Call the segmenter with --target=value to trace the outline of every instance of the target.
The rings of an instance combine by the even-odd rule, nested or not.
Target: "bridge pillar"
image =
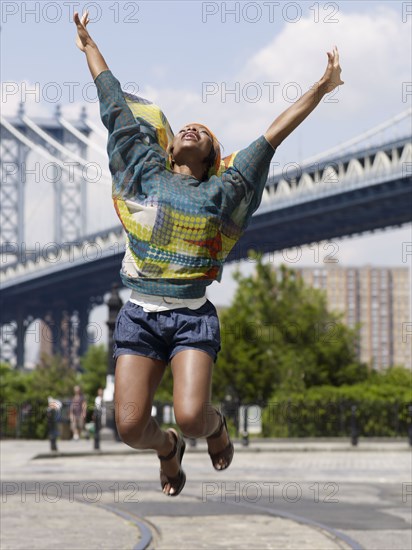
[[[21,308],[19,308],[17,317],[16,322],[17,320],[16,333],[17,336],[16,341],[16,368],[24,368],[25,364],[25,333],[27,326]]]
[[[60,353],[61,348],[60,343],[60,335],[61,313],[61,309],[54,307],[47,313],[47,323],[49,327],[51,336],[51,351],[53,355]]]
[[[53,355],[59,355],[66,360],[69,366],[75,370],[79,370],[80,364],[79,355],[82,333],[82,323],[79,312],[77,308],[69,308],[65,302],[55,302],[50,310],[49,309],[43,320],[48,326],[48,336],[49,352]]]
[[[71,359],[70,354],[71,341],[70,330],[71,320],[67,310],[67,304],[63,301],[55,301],[52,306],[47,315],[47,321],[50,328],[52,343],[51,350],[53,355],[59,355],[61,356],[70,362]]]
[[[90,309],[88,303],[82,303],[76,308],[78,317],[78,330],[79,344],[78,355],[81,357],[86,353],[89,346],[88,329],[89,317]]]

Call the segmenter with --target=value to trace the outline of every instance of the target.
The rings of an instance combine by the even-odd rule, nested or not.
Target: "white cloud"
[[[169,118],[173,128],[188,121],[194,112],[217,133],[218,137],[227,147],[228,153],[243,146],[265,131],[275,117],[290,105],[281,95],[287,91],[292,100],[293,86],[286,90],[287,83],[296,82],[304,92],[323,75],[327,62],[326,52],[336,43],[340,51],[343,79],[345,83],[330,100],[338,99],[337,103],[322,103],[297,132],[301,132],[306,150],[301,152],[305,156],[318,152],[366,130],[405,109],[408,105],[402,102],[402,83],[410,81],[410,42],[409,25],[402,23],[400,14],[386,6],[379,6],[369,13],[351,13],[339,12],[336,16],[338,23],[313,22],[313,16],[304,17],[295,24],[287,24],[266,46],[246,60],[243,69],[237,74],[231,74],[228,70],[226,83],[217,82],[216,94],[202,98],[202,91],[196,94],[174,89],[147,90],[161,106]],[[233,95],[227,93],[226,102],[221,101],[225,84],[229,90],[235,87],[237,82],[240,90],[240,102],[236,102]],[[256,103],[252,101],[253,88],[247,88],[247,84],[257,82],[261,88],[261,100]],[[289,139],[282,146],[297,155],[296,144]],[[281,83],[273,88],[273,102],[269,96],[269,86],[264,82]]]
[[[269,44],[249,60],[242,74],[243,78],[260,80],[273,78],[281,82],[295,81],[307,88],[321,77],[327,64],[326,51],[330,51],[334,44],[337,44],[340,52],[342,75],[345,84],[341,91],[340,109],[335,109],[336,119],[347,113],[354,114],[362,109],[382,110],[394,101],[396,110],[401,102],[401,82],[410,80],[410,56],[408,56],[410,41],[410,26],[401,22],[400,14],[390,8],[382,6],[369,13],[341,13],[337,15],[339,22],[334,24],[320,22],[315,24],[312,19],[307,17],[292,25],[286,25],[281,33]]]

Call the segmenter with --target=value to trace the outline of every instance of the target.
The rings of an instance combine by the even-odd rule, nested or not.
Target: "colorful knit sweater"
[[[125,285],[142,293],[183,298],[196,298],[204,296],[206,287],[215,280],[220,280],[224,261],[246,228],[251,217],[260,203],[274,150],[263,135],[246,148],[225,158],[217,174],[202,182],[194,177],[175,173],[171,170],[165,149],[173,134],[163,113],[149,102],[122,92],[118,79],[108,70],[99,74],[95,81],[98,92],[101,118],[108,131],[108,144],[109,166],[113,181],[113,200],[116,211],[126,232],[126,250],[120,274]]]

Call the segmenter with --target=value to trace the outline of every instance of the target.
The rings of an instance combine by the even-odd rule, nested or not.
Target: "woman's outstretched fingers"
[[[85,27],[86,27],[90,20],[89,19],[89,12],[87,11],[86,10],[83,14],[81,20],[78,13],[79,12],[74,12],[73,20],[78,28]]]
[[[332,50],[332,52],[327,51],[328,61],[328,65],[323,78],[324,78],[327,84],[328,88],[328,92],[332,91],[338,86],[345,83],[341,79],[340,75],[342,70],[340,66],[339,59],[339,54],[337,46],[335,45]]]
[[[339,53],[337,48],[335,45],[335,62],[338,66],[339,64]]]
[[[344,84],[340,76],[342,70],[340,66],[340,62],[339,53],[337,46],[335,44],[335,66],[337,67],[338,73],[338,84]]]
[[[81,21],[82,24],[85,28],[89,22],[89,12],[90,11],[86,10],[83,15]]]

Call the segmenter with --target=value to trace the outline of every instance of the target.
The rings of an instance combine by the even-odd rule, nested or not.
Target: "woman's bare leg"
[[[188,349],[177,353],[172,359],[171,364],[174,382],[173,396],[174,400],[174,409],[176,420],[184,435],[195,438],[207,437],[216,432],[220,425],[220,418],[211,402],[211,389],[213,366],[213,358],[205,352],[193,349]],[[208,441],[208,449],[211,454],[221,451],[228,445],[229,441],[225,430],[223,430],[221,437]]]
[[[167,456],[172,450],[174,446],[174,441],[170,433],[160,429],[159,425],[151,415],[152,405],[155,392],[161,380],[166,366],[165,362],[147,357],[135,355],[121,355],[117,360],[115,372],[115,404],[117,429],[122,440],[128,445],[137,449],[153,449],[161,456]],[[177,475],[180,467],[176,457],[162,464],[162,469],[167,476],[173,477]],[[171,487],[167,485],[164,492],[169,492]]]

